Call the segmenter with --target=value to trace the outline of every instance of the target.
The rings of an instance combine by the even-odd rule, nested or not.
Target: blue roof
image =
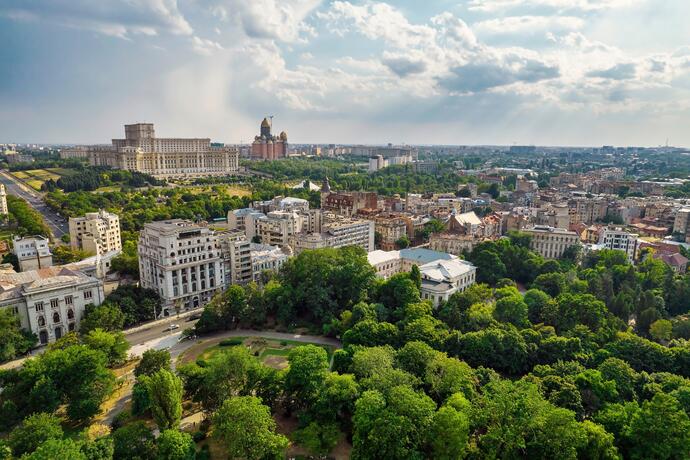
[[[409,248],[400,250],[400,256],[405,259],[412,260],[419,263],[421,265],[441,259],[444,260],[450,260],[454,258],[454,256],[444,252],[436,251],[424,248]]]

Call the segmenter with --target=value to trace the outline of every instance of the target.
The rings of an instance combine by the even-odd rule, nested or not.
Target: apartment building
[[[251,244],[245,235],[243,231],[236,231],[218,232],[218,241],[220,245],[225,267],[225,285],[238,284],[245,284],[251,281],[253,277],[251,254]]]
[[[140,272],[140,282],[142,287],[152,289],[159,293],[163,307],[163,315],[168,314],[176,309],[189,309],[203,306],[218,292],[224,289],[226,285],[225,263],[221,253],[221,244],[217,234],[205,226],[181,219],[174,219],[146,224],[140,234],[138,249]]]
[[[12,310],[19,318],[21,327],[35,333],[42,345],[53,342],[69,332],[77,330],[80,320],[83,317],[87,304],[100,305],[105,299],[102,282],[81,272],[63,267],[55,266],[18,273],[0,273],[0,308]]]
[[[619,250],[625,252],[629,261],[633,264],[636,259],[639,245],[638,234],[630,233],[619,227],[605,227],[601,233],[599,245],[604,248],[614,250]]]
[[[38,236],[13,237],[13,252],[18,260],[20,272],[24,272],[53,266],[52,254],[49,247],[49,239],[43,236],[37,235]]]
[[[580,244],[580,239],[577,233],[563,229],[545,226],[537,226],[521,230],[531,236],[531,249],[548,259],[557,259],[562,257],[566,249]]]
[[[9,214],[7,202],[7,195],[6,190],[4,184],[0,184],[0,215],[5,216]]]
[[[262,244],[250,243],[250,251],[252,270],[252,279],[255,281],[260,281],[261,275],[265,272],[277,272],[283,266],[290,256],[290,252],[282,248],[274,246]]]
[[[396,249],[396,242],[405,236],[411,239],[409,233],[408,219],[394,215],[392,216],[382,216],[384,215],[374,217],[375,229],[375,233],[381,237],[378,243],[380,249],[387,251]]]
[[[323,225],[323,231],[319,233],[300,233],[293,235],[290,239],[290,245],[296,254],[308,249],[316,249],[329,247],[336,248],[353,245],[362,247],[368,252],[374,250],[375,223],[372,221],[341,217],[333,215],[327,215]]]
[[[119,217],[115,214],[100,210],[99,212],[87,213],[83,217],[69,218],[69,227],[70,243],[73,248],[82,250],[97,255],[105,254],[112,251],[121,251],[122,247],[120,231]]]

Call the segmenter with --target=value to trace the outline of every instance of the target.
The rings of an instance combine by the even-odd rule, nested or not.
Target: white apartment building
[[[676,214],[674,221],[673,229],[673,233],[682,235],[683,241],[686,242],[688,241],[690,234],[690,207],[682,207]]]
[[[73,248],[82,250],[97,255],[105,254],[112,251],[121,251],[122,247],[120,231],[119,217],[115,214],[101,210],[98,212],[86,213],[84,217],[69,218],[69,225],[70,243]]]
[[[289,258],[289,253],[279,247],[262,244],[251,243],[251,258],[253,277],[253,281],[259,281],[261,274],[267,271],[277,272]]]
[[[105,298],[102,282],[81,272],[57,266],[19,273],[0,273],[0,308],[9,308],[19,316],[21,327],[31,331],[37,335],[41,344],[53,342],[68,332],[76,330],[88,304],[100,305]]]
[[[413,265],[417,265],[420,270],[422,281],[420,292],[422,299],[431,301],[436,308],[442,302],[447,301],[450,296],[456,292],[463,291],[476,282],[476,268],[470,263],[461,259],[454,255],[422,248],[411,248],[398,251],[388,251],[376,250],[368,254],[368,261],[373,266],[377,276],[386,279],[398,273],[409,272]]]
[[[291,237],[296,234],[302,232],[304,220],[302,216],[295,212],[285,211],[271,211],[266,216],[260,217],[256,223],[256,233],[261,243],[273,246],[283,246],[288,245]]]
[[[374,245],[375,225],[373,221],[339,217],[332,215],[328,215],[323,225],[323,231],[319,233],[300,233],[293,235],[290,239],[290,245],[293,250],[297,254],[304,250],[324,248],[337,248],[354,245],[362,247],[368,252],[375,249]]]
[[[580,239],[577,233],[563,229],[545,226],[534,226],[536,227],[522,229],[522,232],[531,235],[531,249],[538,253],[543,257],[549,259],[557,259],[562,257],[566,249],[580,244]]]
[[[225,265],[225,285],[238,284],[245,284],[249,282],[253,279],[253,271],[251,255],[251,246],[250,241],[246,239],[244,232],[236,231],[218,232],[218,239]]]
[[[8,215],[9,213],[7,202],[7,195],[6,190],[4,184],[0,184],[0,215]]]
[[[207,227],[185,220],[175,219],[145,224],[140,234],[138,249],[141,287],[157,290],[162,300],[164,315],[174,312],[176,308],[183,309],[197,308],[205,304],[218,292],[224,289],[226,285],[225,267],[218,235]]]
[[[619,250],[625,252],[629,261],[632,263],[636,260],[639,243],[638,238],[639,235],[628,232],[619,227],[607,227],[601,232],[599,245],[606,249]]]
[[[38,235],[37,236],[17,237],[13,237],[13,252],[18,260],[20,272],[24,272],[53,266],[52,254],[50,251],[48,238]]]

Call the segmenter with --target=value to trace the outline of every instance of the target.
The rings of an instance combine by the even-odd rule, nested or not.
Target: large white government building
[[[239,171],[239,153],[236,148],[213,144],[209,138],[156,138],[153,123],[138,123],[125,126],[125,139],[112,139],[112,145],[79,146],[61,150],[59,155],[64,159],[74,158],[87,160],[92,166],[106,166],[149,174],[161,178],[167,178],[234,174]]]

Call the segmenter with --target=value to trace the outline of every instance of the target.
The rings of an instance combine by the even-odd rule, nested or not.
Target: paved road
[[[57,242],[64,235],[69,233],[68,224],[67,220],[56,213],[46,205],[42,199],[42,195],[22,183],[4,170],[0,172],[0,183],[4,184],[8,193],[19,197],[27,201],[29,205],[43,215],[46,222],[50,228]]]

